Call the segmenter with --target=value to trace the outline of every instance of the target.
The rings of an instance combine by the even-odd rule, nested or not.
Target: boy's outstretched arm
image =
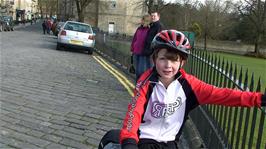
[[[266,95],[259,92],[254,92],[242,91],[233,89],[225,88],[218,88],[212,85],[206,83],[202,81],[191,75],[186,75],[187,80],[191,86],[192,90],[196,97],[199,104],[212,104],[230,106],[254,107],[259,107],[266,106]]]

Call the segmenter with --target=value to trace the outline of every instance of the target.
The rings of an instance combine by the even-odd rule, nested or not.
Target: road
[[[126,111],[127,105],[130,100],[130,96],[126,88],[108,71],[95,59],[96,54],[90,55],[81,52],[69,51],[60,51],[56,50],[56,38],[52,35],[43,35],[40,23],[18,28],[13,32],[0,32],[1,61],[0,70],[1,70],[0,101],[0,148],[37,149],[37,148],[52,149],[70,149],[74,148],[83,149],[92,149],[97,148],[100,139],[106,131],[115,128],[120,128],[124,116]]]

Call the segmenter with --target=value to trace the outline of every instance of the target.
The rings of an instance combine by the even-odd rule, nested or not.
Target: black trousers
[[[46,30],[47,29],[43,28],[43,34],[45,34]]]
[[[150,139],[140,139],[138,145],[138,149],[178,149],[177,144],[175,141],[170,141],[166,143],[162,142],[158,142],[154,140]]]

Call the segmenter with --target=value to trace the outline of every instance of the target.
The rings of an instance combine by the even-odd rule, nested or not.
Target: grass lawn
[[[240,55],[223,53],[219,52],[215,53],[222,58],[223,58],[228,61],[233,63],[233,66],[235,63],[240,70],[241,66],[243,71],[244,71],[244,75],[247,69],[248,71],[249,79],[251,76],[253,71],[254,75],[255,85],[256,85],[260,76],[262,88],[261,89],[263,92],[266,86],[266,59],[262,59],[258,58],[244,56]],[[249,82],[250,84],[250,79]],[[238,71],[240,71],[239,69]],[[239,73],[238,74],[239,76]]]

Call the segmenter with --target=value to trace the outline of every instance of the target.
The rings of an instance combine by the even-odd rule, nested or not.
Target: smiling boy
[[[185,72],[181,67],[184,66],[189,54],[190,45],[188,40],[183,33],[173,30],[164,30],[157,34],[152,41],[152,48],[155,50],[152,56],[154,64],[154,68],[148,70],[142,75],[138,81],[134,93],[133,101],[128,105],[128,111],[126,115],[120,135],[120,141],[122,145],[122,149],[177,149],[177,145],[176,143],[180,136],[182,128],[188,113],[199,105],[212,104],[230,106],[257,107],[266,106],[266,96],[261,93],[249,92],[236,90],[225,88],[218,88],[212,85],[208,84]]]

